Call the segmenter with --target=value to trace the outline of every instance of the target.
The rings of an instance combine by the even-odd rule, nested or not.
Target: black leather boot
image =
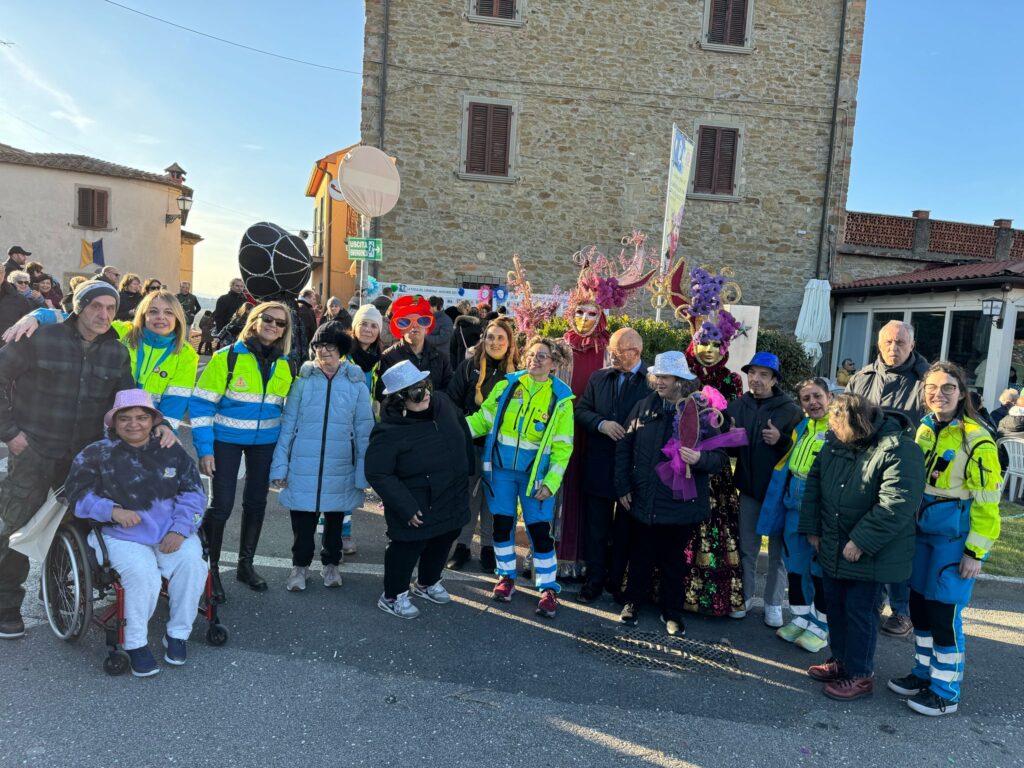
[[[253,561],[260,535],[263,521],[262,516],[257,519],[250,515],[243,514],[241,525],[238,564],[236,575],[238,580],[246,584],[255,591],[263,592],[269,588],[266,582],[254,569]]]
[[[226,597],[219,573],[219,561],[221,553],[225,523],[205,519],[202,528],[206,541],[209,568],[211,576],[211,599],[216,604],[222,604],[226,602]]]

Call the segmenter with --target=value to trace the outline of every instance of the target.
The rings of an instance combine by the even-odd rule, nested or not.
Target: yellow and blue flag
[[[90,264],[94,264],[98,266],[105,266],[103,248],[103,243],[102,238],[91,243],[82,238],[81,249],[80,268],[84,268]]]

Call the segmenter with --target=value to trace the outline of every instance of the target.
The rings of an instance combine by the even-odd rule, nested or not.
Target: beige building
[[[552,0],[438,0],[429,6],[395,0],[367,0],[361,140],[397,157],[403,194],[394,210],[376,224],[385,244],[380,280],[457,287],[507,272],[513,252],[521,255],[539,289],[573,282],[572,254],[584,245],[614,243],[637,227],[660,241],[672,123],[697,142],[697,160],[681,234],[681,252],[691,263],[733,267],[744,289],[744,303],[761,305],[761,323],[793,329],[807,279],[827,276],[835,242],[841,242],[865,7],[865,0],[680,0],[676,2],[565,3]]]
[[[102,239],[105,263],[140,274],[144,279],[157,278],[177,292],[179,280],[192,271],[192,247],[203,238],[193,233],[183,233],[181,227],[188,215],[179,211],[178,197],[192,197],[192,189],[184,184],[184,171],[175,164],[160,175],[81,155],[28,152],[0,143],[0,245],[5,253],[9,245],[21,245],[64,285],[73,274],[94,274],[96,266],[80,267],[82,239],[91,243]]]

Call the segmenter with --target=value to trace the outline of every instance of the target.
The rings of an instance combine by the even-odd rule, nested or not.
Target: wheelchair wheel
[[[227,643],[229,634],[226,628],[220,624],[210,624],[205,635],[207,643],[212,646],[222,646]]]
[[[75,642],[83,635],[91,622],[93,593],[92,578],[88,555],[88,545],[82,533],[72,525],[61,525],[55,536],[43,566],[42,579],[43,599],[48,620],[52,630],[61,639],[67,642]]]
[[[123,674],[128,671],[130,662],[127,654],[123,651],[111,651],[103,663],[103,668],[106,673],[111,676],[118,676]]]

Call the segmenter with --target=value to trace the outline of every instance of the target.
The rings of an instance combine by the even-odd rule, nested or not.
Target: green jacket
[[[915,547],[915,522],[925,483],[925,472],[922,452],[907,431],[910,419],[896,412],[878,412],[875,435],[863,442],[848,447],[829,434],[808,476],[803,497],[798,533],[820,535],[818,559],[824,573],[834,578],[885,583],[901,582],[910,577]],[[851,540],[864,552],[857,562],[849,562],[842,555],[843,547]]]

